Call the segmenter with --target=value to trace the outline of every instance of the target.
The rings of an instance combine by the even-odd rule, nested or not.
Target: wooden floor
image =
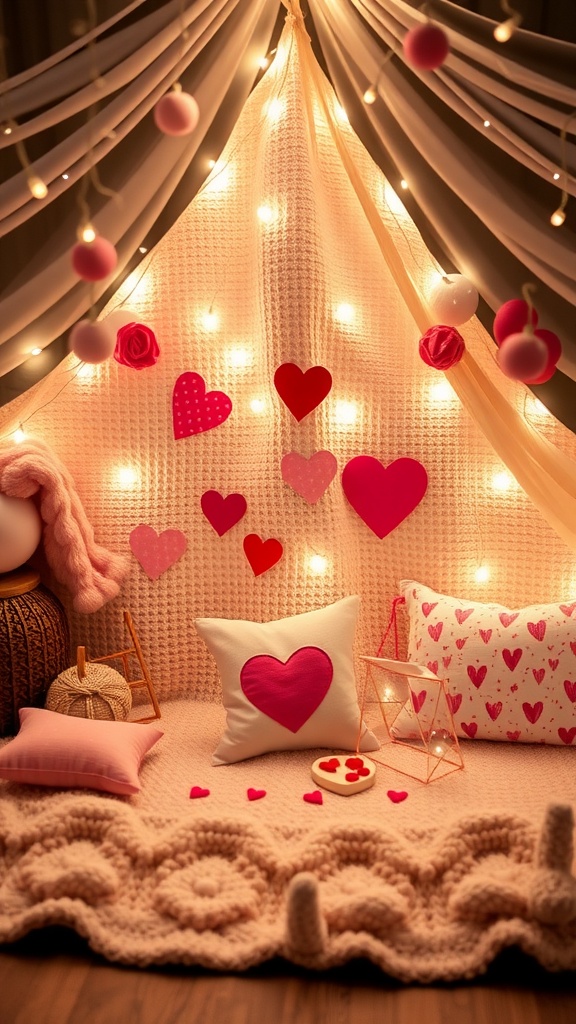
[[[576,1024],[576,975],[548,975],[513,950],[500,957],[484,978],[461,984],[422,988],[402,986],[365,962],[355,962],[340,970],[316,975],[276,960],[244,975],[225,975],[177,967],[148,970],[116,967],[90,953],[85,943],[67,930],[54,928],[32,935],[14,945],[0,949],[0,1024]]]

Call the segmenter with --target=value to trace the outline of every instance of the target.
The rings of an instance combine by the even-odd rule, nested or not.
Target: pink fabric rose
[[[158,360],[160,352],[154,332],[150,328],[143,324],[133,322],[125,325],[118,329],[116,345],[113,355],[117,362],[134,369],[139,370],[154,365]]]
[[[419,354],[425,363],[439,370],[447,370],[458,362],[462,357],[465,350],[464,339],[453,326],[437,325],[429,329],[421,338],[419,344]]]

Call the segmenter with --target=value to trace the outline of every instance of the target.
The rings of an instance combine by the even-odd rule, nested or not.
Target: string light
[[[30,354],[32,356],[37,356],[41,354],[43,350],[41,347],[35,347],[31,349]]]
[[[340,425],[351,425],[355,423],[358,415],[358,409],[355,403],[343,400],[340,400],[335,403],[334,414],[335,422]]]
[[[555,172],[553,175],[553,180],[557,181],[560,177],[560,173],[559,172]]]
[[[492,478],[492,487],[498,491],[506,491],[510,489],[512,485],[512,478],[506,471],[498,471]]]
[[[210,307],[210,309],[202,315],[202,323],[205,329],[212,332],[218,328],[220,321],[219,315]]]
[[[63,180],[67,180],[69,179],[69,175],[67,173],[63,173],[61,177],[62,177]]]
[[[408,187],[408,183],[405,179],[401,179],[400,185],[403,190],[407,190],[409,186]]]
[[[565,221],[566,217],[564,208],[566,204],[567,200],[563,199],[561,205],[553,212],[550,218],[550,222],[552,226],[559,227],[563,225]]]
[[[341,104],[337,103],[336,106],[336,113],[338,120],[345,124],[349,124],[349,120],[347,112]]]
[[[15,443],[20,444],[26,439],[26,435],[24,431],[20,425],[14,432],[12,436]]]
[[[483,125],[485,128],[489,128],[491,125],[491,123],[488,119],[484,120]]]
[[[143,246],[140,246],[138,251],[142,254],[144,254],[148,252],[148,251],[147,247]]]
[[[270,63],[270,59],[266,56],[259,58],[257,62],[258,66],[261,70],[266,70]]]
[[[136,470],[130,466],[123,466],[117,468],[117,478],[119,486],[123,489],[131,489],[139,482],[139,476]]]
[[[484,583],[488,581],[490,577],[490,572],[489,567],[485,565],[481,565],[476,569],[475,574],[474,573],[476,582],[480,583]]]
[[[37,199],[42,199],[46,197],[48,193],[48,189],[45,183],[36,175],[30,175],[27,179],[27,185],[33,197]]]
[[[260,415],[264,413],[266,408],[266,404],[264,400],[260,398],[255,398],[250,401],[250,408],[253,413]]]
[[[567,190],[568,178],[567,151],[567,133],[570,123],[576,116],[576,109],[567,117],[561,129],[560,136],[561,164],[561,171],[563,179],[563,186],[561,194],[561,201],[558,207],[550,216],[550,224],[555,227],[559,227],[564,224],[566,217],[565,209],[568,201],[568,194]],[[561,175],[558,171],[553,174],[554,180],[559,180]]]
[[[363,96],[363,100],[366,104],[371,105],[375,102],[377,98],[377,94],[376,87],[372,85],[364,92]]]
[[[522,15],[511,7],[507,0],[500,0],[500,5],[503,12],[510,17],[496,26],[493,32],[494,39],[501,43],[509,41],[515,31],[520,25],[522,21]]]
[[[80,226],[77,233],[79,240],[83,242],[90,243],[94,241],[96,237],[96,231],[91,223],[87,223]]]
[[[277,220],[278,215],[276,211],[267,205],[260,205],[257,210],[257,216],[262,222],[266,224],[270,224]]]
[[[248,349],[240,347],[234,347],[227,352],[226,359],[227,362],[230,367],[237,369],[248,367],[252,362],[252,354]]]
[[[284,104],[277,98],[272,98],[267,105],[266,110],[267,116],[274,121],[278,120],[281,116],[284,110]]]
[[[309,569],[315,574],[320,575],[324,574],[326,572],[328,565],[328,559],[321,555],[316,554],[311,556],[308,562]]]
[[[456,395],[450,383],[445,378],[433,382],[430,386],[429,391],[429,395],[432,400],[436,402],[444,402],[454,400]]]
[[[212,158],[208,160],[208,165],[209,169],[213,169],[214,168],[216,164],[216,160]]]
[[[6,125],[3,129],[3,133],[4,135],[8,135],[12,134],[12,128],[10,125]]]
[[[342,303],[337,306],[334,316],[336,320],[342,323],[350,324],[354,321],[355,315],[354,307],[348,303]]]

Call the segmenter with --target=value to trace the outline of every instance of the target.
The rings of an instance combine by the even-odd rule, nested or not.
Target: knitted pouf
[[[68,624],[64,608],[56,595],[39,583],[40,577],[34,570],[23,569],[0,576],[0,736],[14,736],[19,730],[19,709],[28,706],[42,707],[48,687],[57,673],[70,664]]]
[[[63,670],[52,683],[47,693],[45,705],[46,709],[68,715],[92,719],[123,720],[127,718],[132,705],[132,694],[130,686],[123,675],[111,667],[98,663],[86,662],[84,676],[80,678],[76,666]]]

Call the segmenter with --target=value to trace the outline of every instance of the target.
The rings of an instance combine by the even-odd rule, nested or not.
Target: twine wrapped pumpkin
[[[49,710],[77,717],[105,720],[123,720],[127,718],[132,705],[132,694],[130,686],[123,675],[111,667],[98,663],[86,662],[81,673],[78,665],[67,669],[60,673],[50,686],[46,698],[45,707]]]

